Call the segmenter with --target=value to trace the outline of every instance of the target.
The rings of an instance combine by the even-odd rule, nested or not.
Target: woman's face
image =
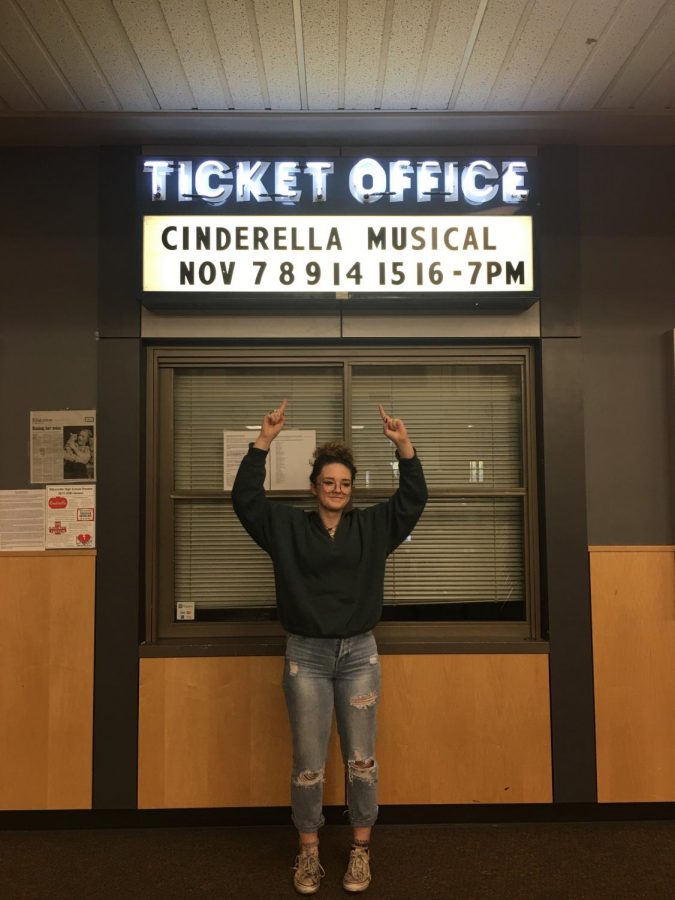
[[[319,506],[328,511],[335,512],[342,511],[348,504],[351,498],[352,490],[352,476],[348,467],[340,463],[327,463],[321,470],[317,478],[316,484],[311,485],[312,492],[316,495]]]
[[[81,430],[77,436],[77,443],[81,446],[88,445],[90,438],[90,432],[87,430]]]

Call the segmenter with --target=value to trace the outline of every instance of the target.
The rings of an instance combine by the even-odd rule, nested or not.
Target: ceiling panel
[[[644,32],[651,24],[663,6],[663,0],[625,0],[619,6],[607,25],[594,48],[594,52],[590,55],[561,103],[561,108],[575,110],[592,109],[602,97],[608,86],[630,59],[642,39]]]
[[[292,0],[255,0],[255,12],[271,108],[275,110],[296,110],[301,108],[300,83],[293,5]]]
[[[44,110],[44,105],[34,91],[2,48],[0,46],[0,109],[9,110],[39,111]]]
[[[307,105],[310,110],[333,110],[344,107],[344,42],[346,38],[346,0],[331,4],[327,7],[313,0],[303,0],[301,5],[302,15],[302,42],[304,53],[307,93]]]
[[[541,0],[532,7],[521,28],[513,47],[513,51],[504,64],[486,102],[486,108],[494,110],[517,110],[537,79],[538,74],[547,59],[566,20],[574,5],[574,0]]]
[[[160,0],[160,5],[195,101],[196,108],[220,110],[232,108],[233,104],[207,8],[203,0]]]
[[[558,109],[575,78],[594,52],[599,38],[621,0],[577,0],[566,19],[554,43],[531,88],[524,98],[520,108],[524,110]]]
[[[425,48],[432,10],[432,0],[428,0],[411,3],[406,0],[396,0],[393,6],[386,65],[383,83],[381,108],[386,109],[410,109],[414,104],[419,73],[426,60]]]
[[[221,60],[235,110],[262,110],[270,106],[262,60],[262,56],[256,32],[255,17],[252,3],[239,0],[208,0],[207,6]]]
[[[92,111],[118,111],[121,106],[75,21],[66,6],[59,3],[45,5],[41,0],[20,0],[21,8],[55,63],[80,101],[84,109]]]
[[[533,0],[504,0],[500,3],[488,3],[471,54],[470,60],[463,77],[453,108],[459,110],[482,110],[485,106],[501,67],[508,58],[513,44],[517,39],[521,18],[533,4]]]
[[[23,11],[13,0],[0,0],[0,41],[6,55],[31,86],[46,108],[63,111],[82,109],[82,105]]]
[[[477,0],[468,0],[464,3],[457,4],[454,0],[445,0],[439,6],[437,19],[432,26],[432,46],[424,71],[416,103],[419,109],[446,109],[452,97],[474,24],[478,27],[482,18],[484,4]]]
[[[600,100],[599,106],[603,108],[620,109],[633,107],[640,96],[672,57],[675,40],[675,4],[668,3],[663,5],[650,26],[619,70],[615,78]]]
[[[379,85],[380,62],[385,26],[386,0],[349,0],[348,6],[346,50],[347,54],[345,72],[345,108],[356,110],[365,109],[372,110],[381,102]]]
[[[113,5],[118,14],[159,105],[160,109],[185,110],[196,108],[196,100],[191,90],[174,44],[165,18],[157,0],[113,0]]]
[[[121,109],[135,111],[158,109],[159,105],[119,18],[110,0],[64,0],[68,9],[101,69],[115,93]]]
[[[636,99],[635,104],[636,108],[642,111],[650,110],[661,111],[667,107],[671,110],[675,103],[675,52],[673,52],[668,60]]]

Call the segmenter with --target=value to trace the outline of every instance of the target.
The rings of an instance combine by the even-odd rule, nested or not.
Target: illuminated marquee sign
[[[139,207],[143,222],[143,298],[146,305],[161,305],[161,297],[178,294],[244,298],[283,294],[295,297],[407,297],[421,294],[441,296],[486,294],[534,299],[533,211],[536,203],[535,171],[532,159],[384,160],[371,158],[297,161],[210,159],[161,159],[147,157],[139,162]]]

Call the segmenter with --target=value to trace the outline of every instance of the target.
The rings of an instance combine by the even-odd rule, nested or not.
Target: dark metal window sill
[[[499,640],[480,637],[452,640],[424,641],[412,637],[408,640],[396,639],[378,639],[378,648],[381,655],[473,654],[480,655],[523,654],[549,654],[549,642],[542,640],[513,639]],[[264,641],[257,637],[252,639],[224,638],[189,642],[183,639],[161,641],[139,645],[139,658],[177,658],[284,655],[285,639],[276,637]]]

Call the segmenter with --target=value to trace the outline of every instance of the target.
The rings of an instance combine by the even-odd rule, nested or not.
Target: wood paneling
[[[74,553],[0,554],[0,809],[81,809],[91,808],[93,688],[94,555]]]
[[[543,802],[551,801],[551,776],[547,657],[543,655],[510,655],[488,656],[382,656],[384,679],[378,746],[382,803]],[[139,807],[146,808],[288,805],[291,758],[290,736],[281,686],[283,661],[277,657],[233,658],[142,659],[141,664],[139,780]],[[325,796],[326,804],[344,804],[344,780],[336,733],[332,733]]]
[[[151,658],[141,659],[139,742],[139,808],[282,806],[290,804],[291,739],[282,687],[283,659],[276,657]],[[344,803],[344,772],[334,729],[329,750],[324,798],[327,805]]]
[[[675,800],[675,670],[673,663],[675,649],[675,576],[673,548],[623,548],[596,548],[591,554],[591,572],[598,769],[598,801],[603,802],[647,802]]]
[[[417,656],[382,656],[383,682],[377,754],[380,767],[380,802],[384,804],[499,803],[535,803],[552,801],[548,660],[545,655],[433,655]]]

